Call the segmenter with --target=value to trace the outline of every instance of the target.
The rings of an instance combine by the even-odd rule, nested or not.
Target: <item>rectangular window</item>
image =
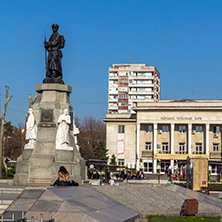
[[[184,145],[186,144],[182,143],[179,143],[179,154],[184,154],[185,152],[185,146]]]
[[[118,84],[118,80],[113,80],[113,84]]]
[[[119,72],[119,76],[128,76],[128,73],[126,72]]]
[[[196,126],[195,129],[196,133],[202,133],[202,126]]]
[[[127,103],[126,102],[123,102],[119,103],[119,106],[127,106]]]
[[[126,92],[128,91],[128,88],[126,87],[119,87],[119,91],[123,91]]]
[[[118,128],[118,133],[124,133],[125,129],[125,126],[123,125],[119,125]]]
[[[150,172],[150,174],[153,170],[153,166],[152,162],[144,162],[144,172]]]
[[[128,97],[128,95],[124,94],[125,95],[121,94],[123,95],[119,95],[119,99],[127,99]]]
[[[145,149],[147,150],[151,150],[151,143],[149,142],[145,142]]]
[[[168,133],[169,131],[169,126],[167,125],[162,125],[162,132],[164,133]]]
[[[118,76],[118,73],[116,72],[110,72],[110,76]]]
[[[127,83],[128,83],[128,80],[126,79],[122,79],[121,78],[120,83],[124,83],[122,84]]]
[[[202,143],[196,143],[196,148],[195,146],[196,150],[195,154],[202,154]]]
[[[152,132],[152,125],[147,125],[149,124],[145,125],[145,132],[150,133]]]
[[[129,79],[129,83],[133,84],[132,83],[132,79]]]
[[[179,133],[185,133],[186,131],[186,126],[184,126],[180,125],[179,128]]]
[[[162,143],[162,153],[168,153],[168,143]]]
[[[120,166],[124,166],[124,159],[118,159],[118,165]]]
[[[145,95],[139,95],[138,94],[137,99],[145,99]]]
[[[145,91],[145,88],[143,87],[139,88],[137,88],[137,91]]]
[[[213,143],[213,151],[216,152],[219,150],[219,144],[217,143]]]
[[[220,132],[220,126],[214,126],[213,129],[213,133],[215,134],[219,134]]]

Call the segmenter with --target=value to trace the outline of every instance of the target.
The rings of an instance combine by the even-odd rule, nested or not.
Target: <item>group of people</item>
[[[187,169],[186,164],[184,167],[183,165],[180,167],[176,167],[174,168],[170,166],[167,169],[167,174],[171,181],[172,177],[174,179],[172,180],[177,180],[186,179],[187,175]]]
[[[137,180],[145,179],[145,176],[143,170],[141,169],[138,171],[134,171],[129,169],[125,169],[125,170],[120,171],[120,174],[116,174],[117,179],[119,178],[124,180],[139,179]]]

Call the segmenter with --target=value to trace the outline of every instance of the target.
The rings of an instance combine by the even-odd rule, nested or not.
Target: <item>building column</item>
[[[170,161],[170,165],[172,168],[172,174],[174,174],[174,159],[171,159]]]
[[[192,130],[192,124],[188,124],[188,154],[192,154],[191,151],[192,153],[191,148],[191,144]]]
[[[153,139],[153,154],[156,154],[157,152],[157,125],[158,124],[154,123],[154,129],[153,134],[154,132],[153,136],[154,134]],[[153,173],[157,173],[157,159],[154,159],[153,157]]]
[[[175,125],[173,124],[171,124],[171,154],[174,154],[174,133]]]
[[[206,135],[206,141],[205,139],[206,145],[206,154],[209,154],[209,131],[210,125],[208,124],[206,124],[206,133],[205,131]]]
[[[136,170],[139,170],[139,166],[140,156],[140,123],[137,123],[137,129],[136,130],[137,134],[136,132],[137,137],[136,148]]]

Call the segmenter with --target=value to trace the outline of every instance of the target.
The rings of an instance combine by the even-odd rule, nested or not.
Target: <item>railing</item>
[[[221,159],[221,152],[210,152],[210,158],[213,159]]]
[[[147,150],[143,150],[142,153],[142,157],[152,157],[152,151]]]
[[[15,215],[13,212],[12,215],[11,219],[5,218],[4,219],[4,214],[1,215],[1,217],[0,222],[54,222],[56,221],[52,218],[52,214],[50,211],[50,216],[49,220],[44,220],[43,218],[43,214],[40,214],[40,220],[36,219],[35,220],[33,216],[32,215],[31,219],[28,219],[24,217],[24,212],[22,212],[22,217],[21,219],[17,219],[16,221],[15,216]]]

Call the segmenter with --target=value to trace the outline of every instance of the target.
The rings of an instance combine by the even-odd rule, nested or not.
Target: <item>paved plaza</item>
[[[148,215],[179,215],[181,206],[185,199],[189,199],[196,198],[199,203],[198,215],[205,215],[218,216],[221,212],[221,206],[220,199],[190,190],[177,185],[167,184],[148,184],[137,182],[139,183],[131,183],[123,182],[116,186],[105,185],[103,186],[94,186],[86,185],[78,187],[58,187],[36,188],[15,187],[4,185],[0,185],[1,192],[0,197],[2,203],[9,204],[4,214],[4,218],[11,218],[14,213],[15,219],[19,219],[25,216],[28,220],[32,217],[39,222],[41,213],[44,220],[48,220],[52,217],[57,222],[73,222],[77,221],[88,222],[110,222],[133,221],[139,216],[142,218]]]
[[[35,220],[40,220],[40,216],[42,213],[44,221],[49,220],[51,216],[56,222],[98,222],[109,222],[128,221],[132,221],[138,217],[138,213],[135,212],[129,208],[126,207],[117,201],[112,199],[101,193],[93,189],[89,186],[84,186],[80,187],[63,187],[43,189],[25,189],[18,199],[16,199],[12,205],[6,210],[4,218],[11,218],[11,215],[14,214],[16,219],[21,219],[23,214],[29,221],[33,216]]]
[[[93,188],[102,193],[106,195],[137,212],[142,216],[151,215],[161,215],[178,216],[180,212],[181,207],[185,199],[197,199],[199,203],[198,215],[221,216],[221,203],[220,199],[184,188],[177,185],[169,184],[143,184],[145,183],[138,184],[124,183],[117,186],[94,186]]]

